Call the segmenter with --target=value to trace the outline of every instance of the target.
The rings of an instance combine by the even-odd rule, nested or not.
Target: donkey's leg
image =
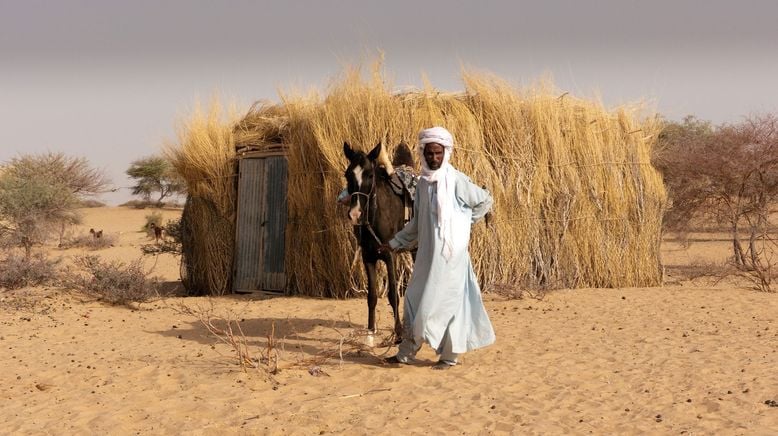
[[[399,296],[396,279],[394,264],[394,255],[388,254],[383,258],[387,268],[388,284],[388,299],[393,311],[395,339],[399,343],[402,339],[402,324],[400,320],[399,309]]]
[[[376,332],[376,328],[375,311],[378,298],[376,286],[376,262],[364,262],[368,283],[368,294],[367,298],[368,308],[368,330],[371,334]]]

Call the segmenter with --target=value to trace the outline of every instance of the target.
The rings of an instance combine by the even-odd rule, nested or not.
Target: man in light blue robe
[[[418,249],[412,277],[405,294],[403,317],[404,331],[398,354],[388,359],[389,363],[410,363],[423,343],[428,343],[441,356],[433,369],[447,369],[456,364],[460,354],[492,344],[495,340],[495,335],[484,306],[468,250],[471,226],[489,212],[493,201],[489,192],[472,183],[470,179],[449,164],[453,143],[453,136],[444,128],[436,127],[419,132],[419,150],[423,170],[416,191],[413,219],[387,244],[382,246],[382,250],[395,250],[408,247],[418,241]]]

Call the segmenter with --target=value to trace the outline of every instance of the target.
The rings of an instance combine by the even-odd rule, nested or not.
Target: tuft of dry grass
[[[357,243],[335,199],[345,182],[342,175],[347,163],[341,152],[344,140],[366,151],[381,141],[391,154],[400,142],[415,144],[417,131],[437,124],[453,132],[456,142],[452,163],[479,185],[485,185],[495,198],[492,224],[475,226],[469,251],[482,285],[532,288],[650,286],[661,284],[662,276],[659,254],[662,217],[667,199],[661,176],[649,162],[659,126],[654,118],[641,119],[639,107],[623,107],[610,111],[595,102],[575,98],[546,84],[521,90],[494,76],[464,72],[464,93],[444,94],[430,87],[418,91],[395,93],[377,63],[366,79],[359,68],[348,69],[325,94],[281,95],[281,104],[254,106],[242,120],[232,124],[206,124],[196,115],[178,147],[170,150],[177,167],[190,185],[190,201],[204,203],[198,215],[191,214],[191,240],[197,247],[202,273],[213,276],[207,289],[213,293],[228,292],[234,231],[223,234],[217,245],[213,241],[212,223],[222,221],[221,226],[234,230],[234,202],[235,147],[246,143],[261,147],[281,142],[287,151],[289,168],[286,255],[287,293],[340,298],[356,295],[366,282],[360,262],[354,262]],[[407,275],[410,262],[400,262],[399,273]],[[209,189],[196,189],[205,182]]]

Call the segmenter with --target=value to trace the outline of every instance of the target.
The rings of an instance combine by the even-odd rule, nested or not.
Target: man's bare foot
[[[452,365],[449,364],[443,361],[439,361],[434,365],[432,367],[433,370],[446,370],[450,369]]]

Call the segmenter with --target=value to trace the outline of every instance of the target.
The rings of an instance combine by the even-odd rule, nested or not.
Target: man
[[[461,353],[492,344],[496,337],[484,307],[468,251],[471,225],[486,215],[492,204],[492,197],[488,192],[472,183],[469,178],[449,165],[453,144],[453,136],[443,127],[435,127],[419,132],[419,150],[423,169],[416,191],[413,219],[387,244],[382,245],[381,251],[407,248],[418,240],[418,250],[413,274],[407,289],[404,302],[403,339],[397,355],[387,359],[388,363],[410,363],[423,343],[428,343],[439,355],[439,362],[432,368],[443,370],[455,365]]]

